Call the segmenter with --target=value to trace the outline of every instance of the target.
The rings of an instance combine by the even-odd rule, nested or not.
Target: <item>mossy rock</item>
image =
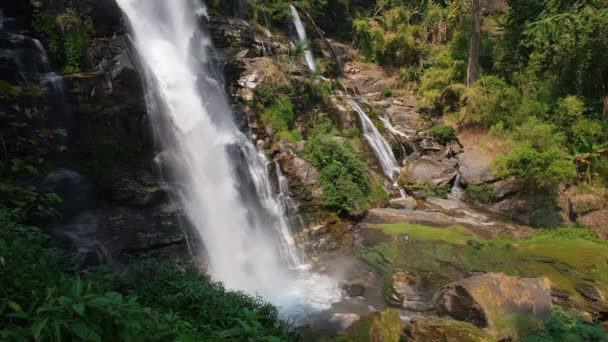
[[[353,342],[400,342],[404,326],[400,318],[398,309],[389,309],[381,312],[376,312],[367,317],[356,322],[346,330],[346,336]]]
[[[414,320],[406,329],[409,342],[447,341],[460,342],[489,342],[497,340],[481,329],[469,323],[465,322],[442,318],[432,317],[422,317]]]
[[[608,298],[608,244],[602,241],[575,234],[566,234],[568,229],[541,231],[529,238],[519,239],[508,237],[493,239],[485,239],[462,227],[439,228],[410,224],[387,224],[375,225],[373,229],[381,231],[394,237],[391,241],[356,250],[359,257],[383,274],[389,275],[397,271],[406,271],[415,272],[429,279],[430,290],[434,291],[447,284],[470,276],[477,273],[501,272],[511,276],[530,278],[545,276],[550,280],[552,289],[558,289],[567,293],[566,306],[577,308],[595,315],[608,308],[607,301],[591,301],[575,290],[578,283],[592,283],[603,298]],[[398,237],[408,235],[408,240]]]

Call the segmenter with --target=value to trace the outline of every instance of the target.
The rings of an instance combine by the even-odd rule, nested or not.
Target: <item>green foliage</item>
[[[518,92],[515,88],[510,86],[503,80],[494,76],[487,76],[479,79],[476,83],[474,87],[468,89],[465,93],[466,105],[462,113],[462,122],[471,125],[480,125],[486,127],[501,123],[506,127],[512,127],[520,123],[522,118],[518,117],[516,110],[518,106],[520,96]]]
[[[353,20],[353,31],[355,44],[367,60],[385,64],[398,66],[418,64],[428,52],[427,33],[424,26],[413,24],[412,19],[416,12],[403,6],[397,6],[386,10],[377,12],[375,17],[361,16]]]
[[[412,193],[416,198],[423,198],[421,199],[434,197],[441,198],[447,198],[447,196],[450,192],[449,186],[443,186],[435,185],[428,183],[416,183],[418,184],[406,185],[405,184],[405,188],[408,193]]]
[[[386,207],[389,205],[390,195],[386,190],[382,182],[376,181],[371,185],[371,189],[369,203],[369,207]]]
[[[426,132],[429,136],[436,140],[440,143],[445,145],[446,144],[459,141],[458,140],[455,129],[451,126],[443,123],[439,123],[428,130]]]
[[[584,319],[579,315],[573,312],[569,312],[558,309],[553,312],[552,318],[546,322],[541,330],[533,335],[524,338],[524,342],[548,342],[553,341],[576,342],[580,341],[599,342],[608,341],[608,335],[600,326],[592,324]]]
[[[351,144],[336,137],[330,123],[324,121],[317,124],[310,133],[306,143],[304,152],[306,156],[320,171],[319,183],[324,192],[324,203],[327,208],[338,213],[353,216],[358,216],[364,213],[367,208],[370,185],[367,176],[367,167],[360,156],[356,153]]]
[[[45,98],[41,89],[30,87],[20,88],[0,80],[0,136],[2,143],[2,151],[0,155],[0,208],[18,209],[22,220],[45,218],[58,214],[53,208],[60,200],[56,195],[43,189],[32,186],[33,180],[43,176],[47,173],[47,162],[48,158],[64,151],[65,147],[61,143],[66,134],[65,130],[49,126],[45,109]]]
[[[581,239],[601,243],[606,243],[598,238],[597,233],[593,230],[575,227],[561,227],[554,229],[544,229],[540,231],[539,235],[545,236],[556,239],[565,239],[570,240]]]
[[[341,134],[346,138],[350,139],[357,138],[361,137],[361,132],[359,128],[357,127],[353,127],[346,129],[342,130]]]
[[[392,97],[394,94],[394,90],[391,88],[387,88],[389,87],[385,88],[384,88],[382,92],[385,97]]]
[[[163,260],[149,260],[135,266],[122,278],[117,279],[110,275],[89,273],[78,275],[63,273],[63,269],[72,266],[60,260],[46,245],[47,237],[36,229],[19,224],[14,213],[5,209],[0,209],[0,339],[15,341],[27,340],[56,341],[86,340],[91,341],[143,341],[260,340],[269,341],[289,339],[289,326],[277,318],[277,309],[259,299],[239,293],[227,291],[219,284],[213,282],[192,264]]]
[[[419,102],[422,109],[432,112],[456,111],[459,108],[464,86],[458,85],[464,78],[466,71],[466,65],[461,61],[454,60],[448,50],[443,49],[436,54],[433,58],[427,61],[429,68],[422,74],[418,91],[421,97]]]
[[[256,18],[258,22],[264,25],[268,24],[274,26],[281,27],[290,20],[290,14],[289,3],[283,0],[252,0],[251,3],[254,9]]]
[[[297,141],[301,139],[299,133],[293,129],[295,122],[295,116],[291,100],[287,99],[280,99],[266,110],[261,117],[265,125],[271,125],[273,132],[279,137],[291,141]]]
[[[189,322],[198,334],[212,340],[249,340],[264,336],[268,339],[273,336],[278,339],[288,333],[288,326],[278,319],[278,312],[275,307],[259,298],[251,297],[242,293],[227,291],[222,284],[213,282],[193,263],[158,259],[150,259],[132,266],[126,276],[120,280],[122,289],[137,297],[143,304],[164,312],[178,312],[181,317]]]
[[[491,185],[487,184],[481,184],[477,185],[470,185],[466,188],[466,192],[468,199],[474,202],[485,204],[491,203],[493,196],[493,189]]]
[[[553,189],[561,182],[567,182],[572,181],[575,173],[573,164],[564,145],[564,137],[557,130],[555,126],[531,117],[512,133],[515,144],[507,155],[499,157],[494,166],[501,177],[513,177],[517,180],[525,183],[531,189]]]
[[[47,48],[53,64],[63,67],[65,72],[72,73],[79,72],[84,69],[86,62],[86,57],[89,45],[89,40],[90,22],[82,18],[76,10],[72,9],[67,9],[64,13],[58,14],[42,11],[35,14],[34,23],[34,28]]]

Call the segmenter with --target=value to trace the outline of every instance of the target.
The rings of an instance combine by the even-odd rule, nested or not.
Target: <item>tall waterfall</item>
[[[314,72],[317,70],[315,60],[311,51],[308,45],[308,42],[305,27],[302,21],[296,8],[292,5],[290,5],[290,9],[294,25],[296,29],[298,35],[299,43],[304,45],[304,52],[306,61],[310,70]]]
[[[194,232],[192,239],[200,243],[190,243],[192,250],[204,255],[208,261],[208,271],[215,280],[221,281],[229,288],[242,290],[250,294],[257,294],[283,308],[283,312],[290,315],[324,309],[340,298],[335,282],[306,270],[285,218],[281,214],[281,206],[273,196],[267,172],[267,161],[237,128],[224,89],[220,70],[213,59],[213,48],[208,33],[199,28],[206,18],[206,8],[197,0],[116,0],[129,21],[133,42],[144,72],[147,91],[147,103],[153,128],[163,150],[158,159],[167,179],[173,184],[175,200],[182,209]]]
[[[358,114],[362,125],[364,137],[365,137],[376,156],[386,177],[395,182],[395,174],[399,172],[399,166],[393,153],[393,152],[388,143],[380,133],[366,113],[354,99],[346,99],[349,104]]]

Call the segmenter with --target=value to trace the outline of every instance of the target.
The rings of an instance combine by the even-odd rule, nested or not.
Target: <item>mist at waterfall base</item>
[[[190,251],[204,256],[208,263],[208,271],[213,279],[223,282],[227,288],[241,290],[252,295],[258,295],[278,306],[283,316],[297,319],[309,313],[329,308],[332,303],[340,300],[340,292],[335,281],[309,270],[304,255],[293,240],[288,221],[282,214],[281,205],[273,195],[267,171],[268,161],[237,128],[224,90],[221,69],[214,64],[212,44],[208,34],[199,27],[206,19],[206,8],[197,0],[117,0],[130,26],[134,47],[144,73],[147,92],[147,102],[154,132],[163,150],[158,157],[164,177],[170,183],[176,201],[183,211],[193,232],[189,237]]]

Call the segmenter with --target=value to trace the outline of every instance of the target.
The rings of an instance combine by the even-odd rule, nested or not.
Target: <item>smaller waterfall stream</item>
[[[392,181],[395,181],[395,174],[399,172],[399,166],[390,146],[373,123],[369,117],[356,101],[352,99],[347,99],[347,101],[352,108],[354,110],[358,113],[362,126],[364,136],[377,157],[385,176]]]
[[[308,45],[308,41],[305,28],[303,23],[296,8],[292,5],[290,5],[290,9],[293,21],[297,32],[299,43],[304,45],[304,52],[305,56],[309,69],[313,72],[317,71],[315,60],[311,51]]]

